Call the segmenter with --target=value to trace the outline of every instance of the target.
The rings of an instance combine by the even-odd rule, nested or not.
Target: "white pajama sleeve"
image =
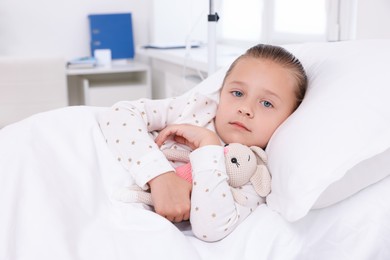
[[[250,184],[244,186],[242,191],[248,200],[247,206],[243,206],[235,202],[228,181],[225,164],[223,146],[206,146],[193,151],[190,156],[193,173],[193,186],[191,198],[191,212],[190,219],[194,235],[200,239],[209,242],[217,241],[225,237],[233,231],[260,203],[262,199],[254,190]]]
[[[98,120],[102,132],[106,140],[108,146],[116,158],[129,172],[135,181],[137,185],[144,189],[148,188],[147,184],[150,180],[163,173],[174,170],[170,163],[165,157],[155,143],[153,134],[161,130],[171,124],[186,123],[201,126],[207,125],[215,115],[216,103],[209,98],[195,93],[193,96],[181,96],[176,98],[162,99],[158,100],[144,99],[133,101],[123,101],[115,104],[105,112],[100,115]]]
[[[99,121],[100,127],[105,138],[108,146],[113,153],[116,159],[128,170],[138,186],[144,189],[148,188],[147,182],[161,174],[170,171],[174,171],[174,169],[155,143],[151,132],[155,130],[159,130],[164,128],[169,120],[175,117],[174,111],[168,108],[174,103],[173,99],[159,100],[151,100],[143,99],[135,101],[124,101],[116,103],[107,111],[99,116]]]

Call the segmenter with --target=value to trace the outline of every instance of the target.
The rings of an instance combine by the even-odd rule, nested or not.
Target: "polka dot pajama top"
[[[173,98],[163,99],[158,100],[142,99],[134,101],[120,101],[99,116],[99,124],[108,145],[119,163],[128,170],[137,185],[146,190],[150,180],[163,173],[171,171],[181,164],[168,161],[161,151],[165,149],[172,149],[191,150],[188,146],[176,143],[172,140],[167,140],[162,146],[160,151],[154,140],[159,131],[172,124],[191,124],[204,127],[215,131],[213,120],[216,112],[217,103],[214,99],[198,93]],[[190,219],[193,233],[199,238],[206,241],[218,241],[230,233],[241,222],[262,202],[262,198],[257,195],[251,184],[243,186],[241,190],[248,199],[248,203],[241,205],[234,201],[227,179],[223,150],[223,146],[210,145],[202,147],[190,153],[190,159],[192,167],[193,187],[191,197],[191,212]]]

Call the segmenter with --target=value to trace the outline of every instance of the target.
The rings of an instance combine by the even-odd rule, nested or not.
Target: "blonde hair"
[[[306,73],[300,61],[292,54],[283,48],[279,46],[270,45],[264,44],[259,44],[250,48],[243,54],[236,59],[230,66],[227,72],[223,81],[223,86],[226,79],[239,61],[244,58],[256,58],[269,60],[274,62],[290,70],[294,76],[296,80],[296,105],[295,109],[300,105],[305,95],[307,89],[308,81]]]

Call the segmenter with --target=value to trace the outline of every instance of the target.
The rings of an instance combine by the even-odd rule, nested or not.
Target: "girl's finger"
[[[193,145],[193,143],[189,142],[190,141],[185,138],[181,136],[174,136],[174,140],[178,143],[185,145],[189,147],[193,150],[196,149],[196,146]]]
[[[169,129],[167,128],[166,128],[161,131],[160,132],[156,138],[155,140],[156,144],[160,147],[169,137],[171,135],[172,135]]]
[[[184,215],[182,219],[182,221],[186,221],[189,220],[190,214],[190,212],[189,212],[185,214]]]

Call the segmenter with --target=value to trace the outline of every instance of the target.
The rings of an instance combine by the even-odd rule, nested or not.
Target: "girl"
[[[228,185],[225,167],[223,149],[224,144],[236,142],[251,146],[258,146],[264,149],[277,127],[294,112],[303,99],[307,86],[307,79],[304,69],[298,59],[281,47],[259,44],[249,49],[232,63],[225,76],[218,98],[213,98],[212,94],[206,95],[196,92],[178,97],[159,100],[142,99],[137,101],[123,101],[116,104],[99,118],[100,126],[110,148],[118,160],[129,172],[137,185],[145,189],[151,189],[155,212],[173,222],[180,222],[190,218],[194,234],[207,241],[214,241],[222,238],[232,231],[237,224],[250,214],[249,209],[243,209],[234,204],[233,199],[229,197],[225,204],[213,200],[213,191],[199,196],[212,206],[218,206],[219,212],[217,221],[209,222],[204,215],[195,215],[197,209],[191,206],[190,200],[192,185],[176,175],[174,168],[180,165],[176,162],[169,162],[161,151],[165,149],[179,149],[192,151],[190,158],[193,169],[192,175],[194,181],[199,177],[205,182],[224,186]],[[222,180],[215,181],[213,172],[224,172]],[[191,197],[198,197],[199,193],[195,188]],[[223,221],[230,219],[228,227]],[[216,234],[211,237],[204,234]]]

